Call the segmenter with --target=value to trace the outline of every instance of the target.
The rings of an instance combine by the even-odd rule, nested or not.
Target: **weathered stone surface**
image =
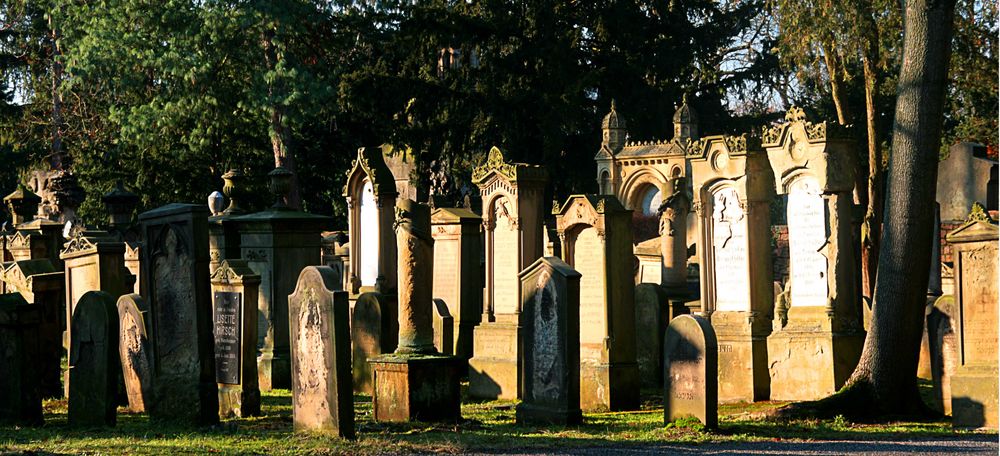
[[[516,419],[519,424],[576,424],[581,422],[580,395],[579,288],[580,274],[563,261],[555,257],[543,257],[520,273],[522,303],[521,326],[524,332],[523,339],[522,402],[517,406]]]
[[[136,293],[120,296],[117,303],[120,330],[119,337],[119,355],[129,409],[135,413],[145,412],[147,405],[153,401],[153,357],[150,336],[150,319],[149,307],[146,301]]]
[[[368,292],[360,295],[355,302],[350,327],[352,344],[353,374],[353,385],[355,392],[371,394],[373,390],[373,377],[368,363],[368,359],[382,354],[391,353],[397,348],[398,325],[395,299],[387,297],[377,292]]]
[[[636,356],[641,384],[645,387],[658,387],[662,385],[663,379],[663,335],[670,316],[668,306],[668,298],[666,293],[659,284],[642,283],[635,286],[635,314]]]
[[[347,200],[350,243],[350,293],[357,296],[361,287],[366,287],[366,291],[373,291],[377,285],[378,291],[386,295],[393,295],[396,288],[396,246],[393,224],[395,216],[395,203],[398,193],[394,176],[386,164],[381,149],[377,147],[358,148],[357,156],[348,175],[343,195]]]
[[[708,320],[700,316],[682,315],[671,321],[665,333],[664,352],[665,375],[664,380],[664,422],[669,423],[679,418],[690,416],[698,418],[706,427],[715,428],[718,424],[718,357],[718,348],[714,331]]]
[[[28,304],[19,293],[0,294],[0,348],[0,373],[0,398],[0,423],[23,425],[41,425],[43,420],[39,372],[37,368],[38,328],[41,322],[41,307]]]
[[[261,278],[242,260],[224,260],[211,275],[213,295],[214,346],[216,370],[216,380],[219,384],[219,414],[221,418],[256,416],[260,414],[261,404],[257,367],[258,289]]]
[[[673,295],[681,296],[686,294],[687,276],[687,222],[690,211],[691,201],[688,195],[687,179],[679,176],[674,176],[665,188],[669,188],[669,192],[657,209],[660,221],[658,230],[663,268],[660,284]]]
[[[312,266],[302,269],[294,293],[288,297],[291,325],[292,354],[293,422],[296,431],[317,431],[330,433],[345,438],[354,438],[355,432],[350,356],[350,344],[348,322],[349,305],[347,292],[337,290],[337,277],[333,270],[325,266]]]
[[[974,201],[987,202],[987,209],[997,209],[995,195],[991,198],[989,194],[991,170],[996,176],[997,160],[986,157],[986,147],[980,144],[964,142],[951,145],[948,157],[940,162],[938,171],[936,200],[940,205],[942,220],[964,220]],[[997,183],[993,182],[991,187],[996,188]]]
[[[19,293],[30,303],[39,307],[41,311],[41,319],[38,329],[39,359],[37,360],[43,398],[63,397],[64,392],[61,379],[61,359],[64,352],[62,339],[65,326],[63,285],[64,281],[63,272],[56,269],[55,265],[47,258],[37,260],[23,260],[9,263],[5,269],[0,269],[0,276],[8,293]]]
[[[432,235],[434,239],[434,296],[443,300],[448,306],[449,312],[455,321],[454,341],[452,342],[454,354],[466,359],[472,358],[473,350],[473,335],[475,326],[480,323],[482,312],[482,282],[480,269],[482,250],[480,238],[481,218],[470,210],[462,208],[439,208],[432,211]]]
[[[933,387],[933,400],[932,407],[947,415],[951,415],[952,409],[951,392],[951,379],[954,374],[958,364],[958,344],[954,329],[955,306],[954,297],[949,294],[936,299],[926,317],[928,348],[928,363],[930,368]]]
[[[68,410],[68,419],[71,426],[112,426],[116,425],[117,400],[116,396],[121,369],[118,351],[119,343],[119,330],[118,313],[115,303],[115,298],[103,291],[89,291],[82,296],[75,309],[72,321],[72,335],[68,362],[70,375]]]
[[[208,210],[203,205],[171,204],[139,215],[143,241],[142,295],[149,300],[152,325],[155,387],[154,402],[146,404],[150,417],[155,420],[166,420],[207,425],[218,423],[218,391],[215,379],[215,363],[212,340],[212,312],[208,266],[208,239],[207,226]]]
[[[442,299],[433,299],[433,323],[434,345],[437,352],[447,355],[454,355],[454,319],[450,313],[447,304]]]

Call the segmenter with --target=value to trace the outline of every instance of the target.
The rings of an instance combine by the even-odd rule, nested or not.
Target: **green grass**
[[[323,435],[292,433],[290,392],[286,390],[264,393],[262,417],[228,420],[211,429],[175,427],[150,422],[145,414],[129,414],[120,408],[117,427],[106,429],[75,429],[67,426],[66,400],[45,401],[45,426],[34,428],[0,427],[0,452],[169,454],[279,454],[298,453],[321,454],[348,453],[357,454],[417,452],[456,453],[475,450],[527,448],[560,448],[604,446],[626,446],[668,442],[697,444],[705,442],[848,439],[876,439],[945,436],[963,433],[952,429],[948,421],[894,423],[861,425],[851,424],[842,419],[777,422],[762,419],[763,412],[784,404],[775,402],[725,405],[720,408],[720,429],[706,432],[696,420],[686,419],[664,426],[662,411],[655,391],[644,392],[642,411],[586,414],[584,425],[569,427],[521,427],[514,423],[514,401],[467,403],[462,406],[463,422],[457,425],[417,423],[393,424],[373,422],[370,398],[361,395],[354,397],[358,439],[350,442]]]

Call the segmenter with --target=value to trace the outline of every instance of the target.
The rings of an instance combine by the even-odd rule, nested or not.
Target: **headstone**
[[[65,323],[64,309],[63,272],[56,269],[55,265],[48,259],[13,261],[0,274],[7,293],[19,293],[30,303],[39,307],[41,314],[41,321],[38,328],[39,359],[37,360],[41,385],[42,397],[47,398],[62,397],[64,393],[61,377],[61,360],[64,352],[62,340]]]
[[[718,338],[719,350],[719,401],[727,402],[766,400],[770,394],[767,344],[766,339],[771,331],[774,303],[771,254],[770,205],[774,192],[774,181],[771,167],[758,139],[745,135],[741,136],[711,136],[703,138],[689,152],[694,199],[693,208],[699,221],[697,246],[700,280],[700,310],[708,317]]]
[[[662,353],[663,343],[663,334],[670,316],[668,295],[659,284],[641,283],[635,286],[635,313],[636,357],[642,387],[657,388],[663,384],[663,357]]]
[[[786,286],[790,289],[785,304],[777,313],[772,333],[767,340],[771,400],[818,400],[839,390],[854,370],[860,357],[865,335],[857,282],[856,240],[852,191],[855,185],[854,161],[857,146],[837,125],[829,122],[813,123],[807,120],[801,109],[793,107],[786,115],[786,122],[767,129],[763,141],[775,179],[774,186],[778,194],[787,195],[788,250],[790,272]]]
[[[330,267],[339,278],[337,282],[341,285],[341,290],[349,290],[349,285],[348,276],[346,272],[350,264],[349,253],[349,237],[347,232],[343,231],[334,231],[332,232],[324,232],[321,243],[322,245],[322,256],[321,260],[322,264]]]
[[[373,379],[368,360],[379,355],[393,352],[397,345],[398,323],[395,317],[396,301],[377,292],[366,292],[357,297],[351,317],[351,329],[353,372],[353,385],[355,392],[369,394],[373,393]]]
[[[118,313],[115,303],[115,298],[103,291],[89,291],[83,295],[77,305],[73,315],[70,351],[68,362],[70,375],[68,410],[68,420],[71,426],[89,427],[98,426],[112,426],[116,425],[118,384],[121,371],[119,355],[119,330]]]
[[[219,414],[221,418],[257,416],[261,413],[261,397],[258,385],[257,358],[257,307],[260,278],[243,260],[224,260],[212,275],[214,338],[216,380],[219,385]]]
[[[350,267],[349,276],[352,285],[348,291],[354,296],[361,292],[375,291],[378,284],[380,293],[393,295],[396,285],[396,248],[392,224],[395,216],[394,209],[398,192],[393,174],[386,164],[380,147],[360,148],[348,174],[344,192],[348,207]]]
[[[154,400],[146,405],[151,419],[210,425],[218,422],[218,391],[215,379],[215,366],[212,331],[212,309],[209,278],[207,211],[204,205],[170,204],[139,215],[143,241],[142,296],[149,299],[154,359]]]
[[[43,425],[42,401],[37,360],[38,352],[38,328],[41,321],[41,308],[28,304],[19,293],[0,294],[0,348],[0,373],[0,398],[0,423],[19,425]]]
[[[580,334],[579,323],[580,274],[563,261],[555,257],[543,257],[520,273],[522,304],[521,316],[523,332],[522,402],[517,406],[516,419],[519,424],[552,424],[569,425],[582,423],[582,414],[580,406]]]
[[[929,365],[931,373],[933,401],[931,407],[946,415],[952,415],[951,380],[958,363],[958,342],[955,337],[954,324],[955,307],[954,296],[946,295],[936,299],[926,317]]]
[[[439,208],[433,210],[431,217],[435,252],[434,275],[434,296],[441,299],[448,305],[450,314],[455,320],[455,331],[451,349],[445,353],[454,354],[467,359],[473,355],[473,335],[475,326],[480,323],[482,312],[482,281],[480,275],[480,266],[482,251],[480,237],[482,218],[470,210],[462,208]]]
[[[964,220],[974,202],[987,202],[986,210],[997,210],[996,199],[988,196],[991,171],[995,175],[998,164],[997,160],[989,158],[986,154],[986,147],[980,144],[964,142],[951,145],[947,157],[938,164],[936,200],[940,205],[940,216],[942,221]],[[992,188],[997,187],[994,181]]]
[[[593,195],[573,195],[561,206],[556,205],[553,210],[562,247],[562,258],[582,275],[580,282],[580,330],[581,406],[584,411],[614,411],[638,409],[640,383],[636,355],[634,280],[634,257],[632,250],[631,211],[627,210],[613,197]]]
[[[149,307],[145,300],[137,294],[128,294],[120,297],[117,303],[120,332],[119,339],[119,356],[129,408],[132,412],[138,413],[145,412],[147,405],[153,401],[153,357],[150,336],[150,320]]]
[[[472,180],[479,188],[482,196],[484,243],[486,267],[482,322],[475,328],[473,357],[469,362],[469,395],[476,398],[491,399],[514,399],[520,396],[520,360],[519,295],[518,273],[543,255],[543,195],[548,178],[546,170],[540,166],[507,162],[500,150],[494,146],[489,153],[486,163],[473,170]]]
[[[434,343],[435,348],[439,353],[447,355],[454,355],[454,319],[450,313],[447,305],[442,299],[433,299],[433,321]]]
[[[703,317],[692,315],[681,315],[671,321],[665,333],[664,352],[664,420],[666,424],[683,417],[695,417],[708,428],[716,428],[718,424],[718,351],[716,335],[709,321]]]
[[[977,203],[973,207],[967,222],[947,235],[947,241],[953,245],[953,253],[955,277],[955,309],[956,321],[955,334],[958,341],[958,365],[951,379],[951,391],[953,426],[961,428],[981,428],[998,429],[998,396],[1000,392],[998,381],[998,301],[1000,297],[997,281],[998,267],[998,227],[986,212],[985,207]]]
[[[349,306],[346,291],[335,291],[338,284],[334,272],[327,266],[310,266],[303,269],[299,276],[295,291],[288,298],[291,322],[292,358],[292,388],[293,422],[295,431],[318,431],[351,439],[355,437],[355,430],[348,319]]]

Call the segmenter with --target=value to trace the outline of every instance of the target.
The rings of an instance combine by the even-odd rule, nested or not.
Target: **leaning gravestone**
[[[344,438],[354,438],[355,434],[350,357],[350,343],[348,323],[348,293],[344,291],[335,291],[338,287],[336,272],[326,266],[312,266],[302,269],[294,293],[288,297],[292,348],[293,423],[296,431],[307,430],[328,432]]]
[[[708,320],[701,316],[681,315],[670,322],[665,335],[664,352],[665,377],[664,382],[664,422],[669,423],[679,418],[693,416],[700,420],[706,427],[715,428],[718,422],[718,347],[714,330]]]
[[[520,273],[522,300],[520,318],[523,329],[522,368],[522,401],[516,408],[516,419],[519,424],[578,424],[583,420],[580,405],[580,336],[579,299],[581,274],[557,257],[543,257]]]
[[[117,309],[114,298],[108,293],[101,291],[89,291],[82,296],[73,313],[69,362],[70,382],[68,408],[68,420],[71,426],[114,426],[116,421],[118,375],[121,371],[118,349],[119,326]]]
[[[394,299],[377,292],[368,292],[360,295],[356,300],[351,318],[351,335],[353,351],[353,383],[355,392],[371,394],[373,390],[373,381],[368,359],[385,353],[392,353],[397,344],[398,325],[395,309],[396,303]]]
[[[41,425],[43,420],[39,374],[37,367],[38,330],[41,320],[41,309],[37,306],[28,304],[19,293],[0,294],[0,363],[0,402],[0,422],[21,425]]]
[[[454,321],[453,317],[450,313],[447,305],[444,300],[438,299],[433,299],[433,320],[434,346],[439,353],[447,355],[454,355]]]
[[[224,260],[212,274],[215,355],[216,365],[216,380],[219,386],[220,417],[243,417],[260,415],[261,398],[258,383],[258,370],[257,366],[258,290],[260,278],[244,260]]]
[[[143,241],[143,256],[141,294],[149,299],[152,324],[155,386],[154,402],[146,405],[152,419],[211,425],[218,422],[218,391],[215,379],[215,362],[213,350],[212,313],[209,278],[208,211],[203,205],[171,204],[139,215]]]
[[[139,413],[146,411],[146,405],[152,401],[153,388],[151,343],[149,339],[149,310],[148,305],[142,297],[136,294],[129,294],[120,297],[117,304],[120,331],[119,340],[119,354],[129,408],[132,412]]]

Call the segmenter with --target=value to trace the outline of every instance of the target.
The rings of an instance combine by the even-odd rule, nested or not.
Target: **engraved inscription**
[[[582,363],[595,362],[600,361],[606,331],[605,292],[605,270],[602,245],[596,229],[588,226],[579,232],[573,249],[574,255],[574,266],[582,276],[580,280],[580,335],[581,349],[580,354]]]
[[[827,270],[828,262],[823,253],[827,240],[827,218],[825,202],[821,195],[816,180],[811,177],[803,177],[796,180],[789,189],[787,212],[789,239],[791,294],[791,305],[799,307],[806,306],[826,306],[828,291]]]
[[[715,309],[719,311],[749,311],[749,278],[747,240],[747,221],[736,190],[731,187],[724,187],[713,193],[713,213],[712,217],[714,269],[716,300]]]
[[[214,297],[213,315],[215,343],[216,379],[217,383],[232,384],[240,384],[240,380],[242,324],[242,294],[234,292],[215,292]]]

